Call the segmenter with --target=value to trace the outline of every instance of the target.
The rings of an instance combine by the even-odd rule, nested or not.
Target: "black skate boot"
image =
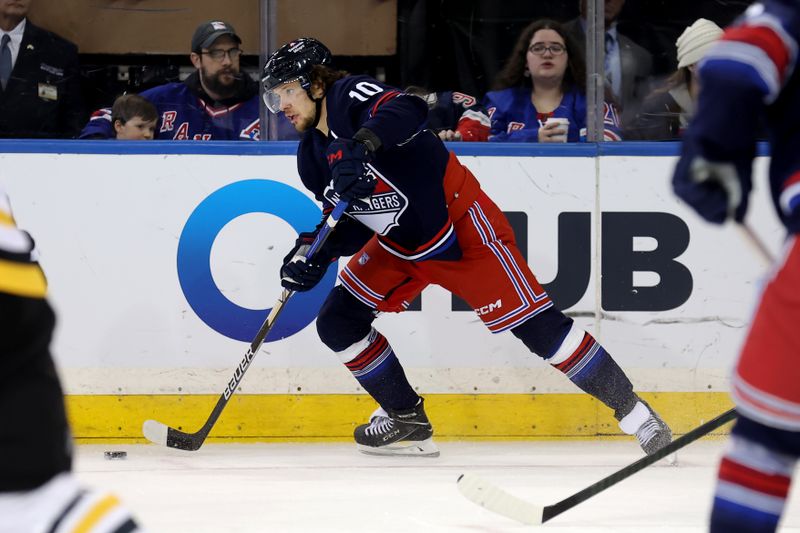
[[[432,440],[433,430],[424,410],[423,400],[422,397],[414,408],[400,411],[386,411],[382,408],[378,408],[371,416],[369,424],[360,425],[353,431],[358,450],[366,454],[383,455],[410,455],[436,457],[440,454],[438,448]]]
[[[650,455],[668,444],[672,441],[672,433],[669,427],[647,403],[640,399],[635,406],[634,409],[619,422],[619,426],[622,431],[630,435],[635,435],[641,447],[646,454]],[[668,461],[672,463],[676,460],[673,458]]]

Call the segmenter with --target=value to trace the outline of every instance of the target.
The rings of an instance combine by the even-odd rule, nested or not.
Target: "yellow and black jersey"
[[[11,210],[10,201],[4,190],[0,186],[0,293],[6,293],[24,297],[41,298],[45,297],[47,285],[45,277],[37,261],[38,257],[33,239],[28,233],[17,228]]]

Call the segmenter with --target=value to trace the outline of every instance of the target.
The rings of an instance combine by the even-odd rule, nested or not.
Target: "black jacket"
[[[5,91],[0,88],[0,137],[29,138],[73,138],[78,134],[86,119],[81,93],[78,51],[76,45],[50,32],[37,27],[27,20],[18,56]]]

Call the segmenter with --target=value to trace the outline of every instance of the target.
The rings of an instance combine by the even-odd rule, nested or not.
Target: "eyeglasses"
[[[214,49],[207,51],[200,51],[201,54],[210,56],[212,60],[217,61],[222,61],[227,54],[231,61],[238,59],[241,55],[243,53],[241,49],[237,48],[232,48],[227,50],[221,49]]]
[[[528,48],[528,51],[536,55],[543,56],[547,50],[554,56],[561,55],[566,51],[566,47],[563,45],[555,43],[548,46],[542,43],[535,43]]]

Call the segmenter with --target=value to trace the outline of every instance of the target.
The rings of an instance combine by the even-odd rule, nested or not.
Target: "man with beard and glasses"
[[[197,70],[182,82],[164,84],[139,93],[155,105],[158,115],[154,138],[161,140],[260,140],[259,88],[257,83],[240,70],[241,40],[229,23],[222,21],[210,21],[199,25],[192,38],[190,59]],[[95,112],[81,133],[80,139],[115,139],[111,109],[105,108]],[[279,130],[279,138],[296,138],[293,127],[281,116]],[[282,135],[285,130],[289,135]]]

